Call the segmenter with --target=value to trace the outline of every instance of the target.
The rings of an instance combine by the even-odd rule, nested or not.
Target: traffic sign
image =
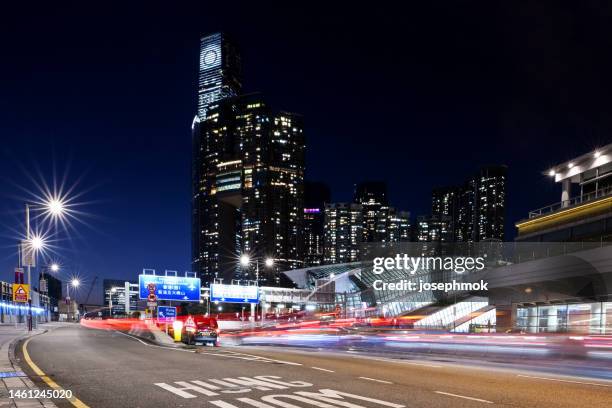
[[[12,288],[13,290],[13,301],[16,302],[27,303],[29,299],[30,285],[28,284],[20,284],[14,283]]]
[[[147,297],[148,302],[156,302],[157,298],[157,297],[154,293],[150,293]]]
[[[184,325],[187,332],[195,332],[196,328],[196,325],[194,320],[192,316],[189,316],[186,320]]]
[[[258,286],[229,285],[221,284],[210,284],[210,298],[212,302],[216,301],[228,303],[259,303],[259,290]]]
[[[166,306],[159,306],[158,309],[158,320],[161,322],[172,322],[175,320],[176,316],[176,307]]]
[[[193,302],[199,302],[200,298],[200,290],[201,282],[199,278],[193,278],[173,276],[139,275],[139,295],[140,299],[148,299],[149,294],[154,294],[157,300],[173,300]]]

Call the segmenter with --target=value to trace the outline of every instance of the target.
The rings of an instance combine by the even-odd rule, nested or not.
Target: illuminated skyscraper
[[[505,215],[505,192],[507,176],[507,166],[490,166],[482,168],[477,176],[475,176],[475,183],[476,188],[475,197],[475,224],[474,233],[476,241],[481,241],[489,239],[494,239],[503,241],[504,237]]]
[[[201,38],[200,42],[198,86],[198,116],[199,120],[205,119],[207,115],[207,110],[214,106],[220,100],[241,94],[241,68],[240,55],[235,45],[228,39],[226,34],[220,33],[216,33]]]
[[[394,208],[390,206],[387,224],[387,234],[385,242],[395,243],[402,242],[407,242],[411,241],[411,231],[410,212],[404,211],[398,211]]]
[[[459,242],[476,242],[491,239],[504,240],[505,205],[506,166],[488,166],[480,169],[479,173],[467,180],[462,187],[449,187],[434,189],[432,193],[432,216],[448,220],[448,240]]]
[[[255,268],[245,268],[240,266],[238,261],[241,254],[248,254],[253,258],[274,258],[273,269],[259,268],[259,279],[262,284],[281,284],[277,271],[302,267],[303,240],[302,236],[303,210],[304,153],[305,147],[301,116],[284,112],[273,112],[258,93],[221,100],[207,110],[206,118],[198,123],[200,137],[198,151],[199,197],[196,210],[200,215],[196,231],[198,235],[194,247],[193,269],[201,273],[204,282],[211,282],[214,278],[235,279],[255,279]]]
[[[323,264],[324,256],[324,227],[325,203],[331,202],[331,195],[329,187],[323,183],[313,182],[306,182],[305,186],[304,225],[304,261],[307,266],[319,265]]]
[[[324,263],[329,264],[352,262],[359,260],[360,250],[360,245],[363,240],[363,226],[362,213],[363,209],[360,204],[346,203],[334,203],[325,205],[325,226]]]
[[[362,206],[363,236],[363,242],[384,242],[387,237],[387,225],[389,213],[389,208],[387,196],[387,185],[383,182],[373,181],[358,183],[355,189],[354,202]]]

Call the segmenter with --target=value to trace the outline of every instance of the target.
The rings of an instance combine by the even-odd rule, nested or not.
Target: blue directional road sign
[[[226,284],[210,284],[210,300],[215,301],[229,303],[259,303],[259,290],[258,286],[224,285]]]
[[[194,278],[171,276],[143,275],[139,275],[139,299],[147,299],[151,293],[155,294],[158,300],[163,300],[190,301],[199,302],[200,298],[200,288],[201,282],[199,278]]]
[[[176,318],[176,307],[164,306],[159,306],[158,309],[158,320],[162,322],[173,322]]]

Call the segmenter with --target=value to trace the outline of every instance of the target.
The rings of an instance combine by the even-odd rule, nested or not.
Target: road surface
[[[224,408],[247,407],[253,408],[344,407],[419,407],[426,408],[449,407],[482,407],[486,406],[542,408],[557,407],[609,407],[612,400],[612,382],[574,377],[558,377],[548,374],[433,362],[425,360],[396,360],[343,352],[306,351],[283,348],[234,347],[202,348],[197,351],[159,347],[115,331],[89,329],[75,325],[56,329],[30,339],[26,344],[27,356],[23,352],[23,344],[19,346],[17,356],[25,370],[41,388],[48,388],[49,381],[74,393],[76,407],[217,407]],[[67,400],[53,400],[60,407],[74,406]]]

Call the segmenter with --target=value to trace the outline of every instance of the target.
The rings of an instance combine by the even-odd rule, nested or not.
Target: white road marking
[[[256,361],[257,360],[267,362],[273,362],[289,365],[300,366],[303,364],[294,362],[282,360],[272,359],[267,357],[243,353],[226,350],[219,353],[219,355],[226,355],[230,358],[230,355],[239,356],[243,356],[248,357],[252,360]],[[218,354],[216,353],[206,353],[209,354]]]
[[[516,375],[519,377],[536,379],[561,382],[570,383],[589,385],[605,387],[611,387],[612,385],[611,384],[607,384],[595,383],[578,381],[561,379],[544,377],[535,376],[523,375]]]
[[[263,375],[264,376],[230,378],[216,379],[207,379],[208,383],[200,380],[182,381],[177,381],[172,384],[164,383],[155,383],[153,384],[180,397],[189,399],[196,398],[198,394],[206,396],[218,396],[222,394],[239,394],[248,393],[254,390],[268,391],[292,388],[297,388],[312,387],[313,384],[302,381],[283,381],[281,377],[270,375]]]
[[[455,397],[470,400],[489,404],[493,404],[493,402],[491,401],[486,400],[473,397],[466,396],[455,394],[439,391],[434,391],[435,393],[443,395]]]
[[[310,367],[313,369],[326,372],[334,373],[335,371],[323,368],[317,367]]]
[[[197,351],[193,350],[190,350],[186,349],[169,347],[151,344],[148,343],[139,338],[129,334],[119,331],[115,331],[115,332],[128,337],[132,339],[136,340],[146,346],[150,347],[159,348],[176,351],[183,352],[195,353]]]
[[[393,359],[389,358],[375,357],[360,355],[354,357],[363,359],[384,362],[390,362],[395,363],[412,365],[429,367],[434,368],[441,368],[444,366],[440,365],[425,363],[420,363],[403,360]]]
[[[388,384],[392,384],[394,383],[384,380],[377,379],[366,377],[358,377],[361,379],[382,383]]]

